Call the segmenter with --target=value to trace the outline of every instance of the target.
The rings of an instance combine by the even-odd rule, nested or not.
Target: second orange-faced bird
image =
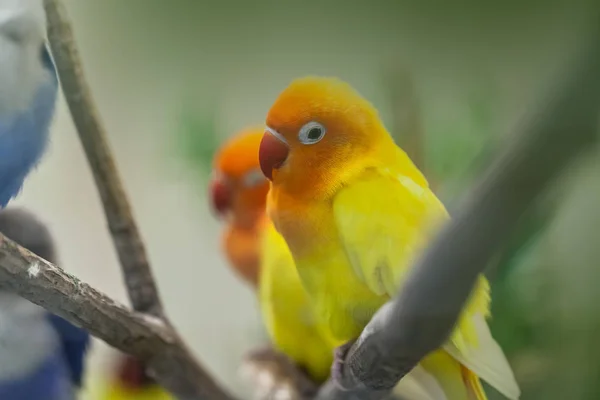
[[[227,221],[222,238],[223,249],[232,267],[243,279],[254,287],[258,286],[262,222],[265,218],[265,208],[266,196],[269,189],[269,183],[260,171],[257,152],[262,136],[263,128],[248,128],[240,132],[221,147],[215,156],[213,162],[213,177],[211,181],[209,190],[213,209],[216,214]]]
[[[357,338],[374,313],[398,291],[415,257],[424,247],[434,231],[449,217],[443,205],[431,191],[425,178],[401,149],[397,147],[371,104],[346,83],[334,78],[307,77],[293,81],[277,98],[267,115],[265,132],[259,151],[261,170],[272,183],[267,205],[268,215],[289,246],[300,277],[322,323],[326,324],[335,338],[350,343]],[[518,399],[520,391],[510,367],[502,351],[491,335],[485,319],[489,314],[490,293],[488,281],[481,276],[450,338],[443,347],[424,358],[419,365],[429,374],[439,389],[437,398],[451,400],[486,399],[479,377],[510,399]],[[339,374],[342,363],[338,358],[332,371]]]
[[[328,378],[335,346],[321,331],[327,333],[327,329],[319,327],[297,273],[292,257],[286,244],[265,215],[266,196],[269,189],[269,182],[261,173],[258,158],[258,151],[264,128],[248,129],[241,132],[224,144],[215,156],[214,173],[210,191],[214,210],[222,217],[228,217],[223,239],[225,252],[233,268],[257,291],[262,317],[267,331],[276,348],[305,370],[314,381],[319,382]]]

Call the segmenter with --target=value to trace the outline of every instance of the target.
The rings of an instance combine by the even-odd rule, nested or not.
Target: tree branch
[[[265,399],[284,398],[290,400],[308,400],[313,398],[319,389],[319,385],[311,380],[307,373],[291,359],[272,346],[265,346],[253,350],[246,354],[242,362],[241,373],[252,382],[255,394],[254,399]]]
[[[126,286],[133,308],[138,311],[150,313],[156,316],[162,316],[163,310],[158,290],[153,277],[142,239],[135,222],[106,138],[105,130],[100,121],[89,87],[84,78],[82,65],[66,10],[61,0],[44,0],[48,23],[48,38],[57,67],[62,88],[96,183],[102,202],[110,231],[119,257]]]
[[[8,289],[87,330],[93,335],[126,353],[136,356],[147,365],[150,374],[163,386],[179,398],[186,400],[199,399],[229,400],[230,398],[202,368],[169,322],[164,312],[143,244],[124,191],[88,86],[84,78],[81,63],[65,8],[60,0],[44,0],[48,23],[48,36],[63,91],[98,188],[108,223],[119,258],[129,297],[136,312],[132,312],[80,281],[5,238],[0,236],[0,277]]]
[[[153,347],[171,343],[175,340],[159,319],[147,319],[141,314],[132,312],[73,276],[58,268],[2,235],[0,235],[0,281],[3,287],[89,331],[115,348],[146,358],[154,351]]]
[[[380,399],[428,353],[440,347],[447,339],[477,278],[528,206],[579,153],[597,142],[598,114],[600,103],[600,45],[598,31],[594,25],[594,34],[585,51],[572,58],[576,62],[553,82],[559,83],[513,135],[515,139],[497,158],[447,225],[440,233],[414,267],[398,296],[383,307],[376,315],[347,355],[343,383],[349,390],[343,391],[331,382],[326,383],[318,395],[318,399]]]
[[[86,330],[96,337],[124,352],[135,356],[147,363],[162,385],[182,399],[207,399],[230,400],[229,396],[215,384],[213,380],[201,369],[173,329],[159,318],[131,311],[98,291],[0,234],[0,280],[2,288],[11,291]]]

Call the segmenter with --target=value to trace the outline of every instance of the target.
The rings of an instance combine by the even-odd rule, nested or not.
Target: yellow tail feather
[[[480,378],[467,368],[461,365],[462,371],[463,379],[468,390],[469,395],[470,399],[475,400],[487,400],[487,397],[481,383]]]

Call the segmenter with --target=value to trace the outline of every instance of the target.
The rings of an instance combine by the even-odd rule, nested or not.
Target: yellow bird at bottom
[[[175,400],[170,394],[146,374],[145,367],[140,361],[130,355],[119,354],[117,360],[117,366],[116,374],[107,381],[105,386],[99,388],[98,393],[91,397],[103,400]]]
[[[428,187],[427,181],[404,152],[395,145],[373,106],[346,83],[332,78],[307,77],[293,81],[278,97],[268,113],[266,130],[259,150],[259,159],[262,171],[271,181],[267,207],[269,216],[291,250],[301,281],[312,301],[317,315],[336,340],[347,342],[355,340],[376,311],[398,291],[409,268],[432,234],[448,217],[445,208]],[[428,383],[429,393],[420,398],[455,400],[486,399],[479,377],[510,399],[519,399],[520,391],[512,371],[501,349],[492,337],[485,320],[489,315],[490,290],[487,280],[481,276],[450,338],[442,348],[425,357],[411,375]]]

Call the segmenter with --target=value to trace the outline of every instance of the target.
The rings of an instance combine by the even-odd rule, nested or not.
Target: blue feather
[[[21,399],[26,400],[42,399],[47,400],[75,400],[75,392],[72,385],[65,377],[65,367],[64,362],[58,354],[49,358],[32,373],[17,379],[9,381],[0,381],[0,399],[13,400]]]
[[[62,347],[62,353],[70,373],[73,384],[80,387],[83,379],[85,363],[84,363],[85,355],[90,343],[90,336],[88,332],[76,326],[56,315],[48,313],[48,318],[56,331],[60,339]]]
[[[50,128],[55,110],[58,91],[58,78],[56,68],[45,44],[41,50],[41,60],[49,75],[40,84],[29,108],[17,114],[0,118],[0,208],[4,208],[21,190],[24,180],[39,161],[47,146]]]

